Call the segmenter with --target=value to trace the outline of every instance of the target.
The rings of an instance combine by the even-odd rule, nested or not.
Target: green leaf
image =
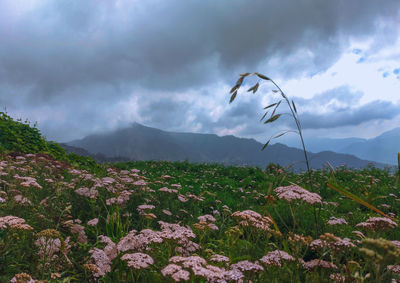
[[[271,79],[264,75],[259,73],[255,73],[256,75],[262,79],[267,80],[271,80]]]
[[[232,103],[236,97],[237,93],[237,89],[236,92],[235,90],[230,99],[230,102],[228,103]]]
[[[327,186],[346,196],[356,202],[378,213],[385,217],[395,221],[395,219],[394,218],[387,215],[378,209],[374,206],[367,202],[363,200],[354,194],[346,190],[347,189],[340,188],[336,186],[336,187],[328,183],[327,182]]]
[[[230,91],[230,93],[232,93],[238,89],[238,87],[236,85],[233,87],[232,88]]]
[[[241,77],[245,77],[249,75],[251,75],[251,73],[247,73],[249,72],[240,74]]]
[[[260,120],[261,121],[265,118],[269,111],[266,111],[265,113]]]
[[[247,90],[248,92],[253,91],[251,92],[256,93],[257,89],[258,90],[259,85],[258,81],[254,86]]]
[[[274,106],[278,103],[274,103],[269,105],[265,107],[264,106],[264,110]]]
[[[297,115],[297,110],[294,102],[292,99],[292,105],[295,112]]]
[[[270,142],[270,140],[268,140],[263,146],[261,150],[262,151],[267,147]]]
[[[271,117],[266,121],[263,123],[265,124],[273,122],[277,120],[281,115],[282,114],[277,114]]]
[[[238,88],[239,88],[243,82],[244,78],[245,77],[241,77],[237,80],[236,85]]]
[[[274,116],[274,115],[282,100],[280,100],[275,107],[271,115],[271,117]]]
[[[273,137],[275,139],[280,137],[286,134],[288,132],[286,131],[284,132],[279,134]]]

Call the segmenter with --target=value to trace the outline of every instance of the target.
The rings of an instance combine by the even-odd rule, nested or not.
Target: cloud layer
[[[128,124],[134,119],[169,129],[197,129],[207,132],[226,129],[238,124],[239,116],[242,124],[255,118],[253,110],[259,100],[228,109],[221,104],[220,108],[227,113],[212,116],[205,100],[217,100],[226,103],[226,95],[214,93],[234,83],[238,73],[260,69],[275,77],[286,79],[312,75],[324,71],[337,61],[352,40],[374,39],[368,52],[374,52],[396,41],[400,17],[400,3],[396,0],[386,0],[385,5],[375,0],[333,1],[308,0],[254,1],[177,1],[123,1],[9,1],[4,1],[0,10],[0,36],[2,40],[0,47],[0,104],[25,117],[27,112],[42,125],[45,132],[52,138],[63,139],[75,138],[89,132]],[[341,118],[333,119],[327,116],[325,127],[333,127],[350,123],[356,124],[362,111],[374,111],[373,117],[385,119],[392,115],[394,105],[382,102],[379,106],[389,111],[382,113],[373,106],[366,105],[356,110],[342,109]],[[304,113],[304,126],[312,128],[323,126],[312,122],[316,118],[314,114]],[[42,111],[50,111],[62,127],[51,125],[52,120]],[[243,133],[250,134],[258,129],[244,128]],[[61,128],[78,128],[75,133]],[[187,128],[188,122],[198,126]],[[132,105],[132,114],[126,105]]]

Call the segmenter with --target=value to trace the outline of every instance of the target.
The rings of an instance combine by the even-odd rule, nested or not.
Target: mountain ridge
[[[400,152],[400,127],[397,127],[373,138],[368,139],[356,138],[345,138],[341,139],[323,138],[315,138],[311,140],[306,140],[306,149],[312,152],[319,152],[325,150],[331,150],[338,153],[343,153],[355,155],[359,158],[392,165],[397,165],[397,153]],[[296,140],[286,141],[285,144],[298,148],[300,147]]]
[[[268,146],[265,150],[261,152],[262,144],[253,139],[235,137],[231,135],[221,136],[214,134],[183,133],[166,131],[145,126],[134,122],[130,127],[122,128],[106,133],[90,135],[83,138],[66,143],[67,145],[83,149],[94,155],[100,155],[114,159],[121,157],[130,160],[149,160],[186,161],[197,163],[220,163],[228,165],[244,165],[264,167],[270,163],[275,163],[285,167],[293,164],[293,170],[305,170],[304,154],[302,150],[279,143]],[[367,160],[362,160],[352,155],[327,151],[319,153],[308,153],[312,168],[321,168],[326,166],[326,161],[336,167],[345,164],[349,167],[362,168],[372,163]],[[376,167],[383,168],[385,164],[372,162]]]

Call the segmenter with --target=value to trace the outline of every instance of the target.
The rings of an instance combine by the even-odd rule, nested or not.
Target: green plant
[[[312,187],[311,169],[304,141],[300,122],[295,104],[293,100],[290,101],[289,99],[278,85],[270,78],[262,74],[255,72],[257,73],[245,73],[240,75],[240,77],[230,91],[231,95],[230,102],[228,103],[232,103],[236,97],[238,93],[238,91],[242,85],[245,78],[249,76],[256,76],[261,79],[266,81],[270,81],[278,90],[273,90],[274,93],[279,92],[282,98],[277,102],[271,104],[263,108],[267,112],[262,116],[261,121],[265,120],[264,123],[265,124],[271,123],[276,121],[284,114],[276,114],[277,109],[281,105],[282,101],[286,102],[290,110],[290,114],[293,118],[295,122],[297,130],[295,131],[291,130],[287,130],[279,133],[269,138],[262,148],[263,151],[269,144],[272,139],[278,138],[286,134],[286,133],[293,132],[298,134],[300,138],[304,154],[307,170],[309,174],[310,182],[310,186]],[[260,83],[259,81],[254,85],[246,91],[256,93],[259,88]],[[272,109],[271,115],[267,118],[268,112]]]
[[[290,101],[289,99],[278,85],[270,78],[262,74],[256,72],[254,73],[245,73],[240,75],[240,77],[230,91],[231,97],[229,103],[233,102],[237,95],[238,91],[242,85],[245,78],[249,76],[256,76],[260,79],[265,81],[270,81],[277,89],[271,90],[275,93],[279,92],[282,98],[280,100],[265,107],[264,106],[265,113],[260,120],[263,121],[264,119],[264,124],[272,123],[278,120],[283,114],[287,114],[291,115],[295,122],[297,130],[286,130],[279,133],[269,138],[267,142],[264,145],[261,150],[264,150],[269,144],[272,139],[278,138],[290,132],[296,133],[299,135],[301,142],[305,160],[308,175],[309,183],[311,190],[313,189],[313,185],[312,174],[307,152],[306,149],[303,136],[300,122],[295,104],[293,100]],[[291,113],[276,114],[277,109],[281,105],[282,101],[285,101]],[[259,90],[260,80],[253,86],[246,91],[255,93]],[[317,231],[319,226],[318,221],[319,217],[317,217],[316,208],[314,204],[314,214],[316,230]],[[272,112],[269,117],[267,117],[268,113],[272,108]]]

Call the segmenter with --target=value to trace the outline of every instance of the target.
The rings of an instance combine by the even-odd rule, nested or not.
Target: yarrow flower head
[[[217,254],[215,254],[211,256],[209,260],[215,262],[219,262],[217,263],[222,262],[229,263],[229,258],[223,255]]]
[[[141,251],[146,249],[150,244],[155,243],[159,243],[163,242],[163,240],[161,232],[150,230],[152,229],[143,229],[138,235],[136,230],[131,230],[125,237],[121,238],[117,245],[118,251],[123,252],[130,250]]]
[[[287,202],[291,202],[295,200],[302,200],[310,204],[321,203],[322,198],[319,194],[310,192],[307,190],[303,188],[296,185],[291,185],[287,186],[284,186],[278,187],[274,190],[277,195],[279,199],[283,199],[287,201]]]
[[[146,254],[142,253],[138,252],[140,253],[126,254],[121,257],[122,260],[127,261],[128,266],[133,268],[136,269],[140,269],[147,268],[151,265],[155,263],[154,262],[153,258]]]
[[[94,219],[88,221],[87,224],[90,226],[96,226],[98,223],[99,219],[98,218],[94,218]]]
[[[247,260],[243,260],[231,265],[231,269],[235,269],[240,271],[243,272],[251,272],[253,273],[262,271],[265,269],[256,261],[257,262],[252,262]]]
[[[320,259],[314,259],[307,262],[304,262],[303,265],[304,268],[310,271],[316,268],[333,269],[337,269],[337,267],[334,263],[325,261]]]
[[[261,258],[260,261],[266,265],[271,265],[279,267],[283,266],[282,265],[282,261],[293,261],[296,259],[284,251],[280,250],[276,250],[270,252],[266,255]]]
[[[341,251],[345,249],[351,248],[356,246],[351,242],[352,241],[348,238],[341,238],[329,233],[325,233],[325,234],[320,236],[320,239],[319,239],[312,241],[310,245],[311,249],[316,250],[324,248],[328,248],[333,250],[336,251]]]
[[[34,283],[36,282],[29,274],[25,273],[18,273],[20,274],[15,274],[13,278],[10,281],[10,283]]]
[[[173,280],[174,280],[177,282],[182,281],[180,280],[187,281],[190,279],[190,273],[186,270],[184,270],[181,266],[174,264],[170,264],[161,270],[162,275],[165,276],[171,276]]]
[[[397,227],[397,223],[390,219],[386,217],[370,217],[366,222],[362,222],[357,224],[356,227],[360,227],[369,230],[385,230],[392,229],[396,227]]]
[[[348,224],[346,220],[343,218],[341,218],[331,217],[327,223],[329,225],[340,225],[344,224],[346,225]]]
[[[33,229],[30,225],[26,224],[24,219],[14,216],[9,215],[9,216],[0,217],[0,230],[3,230],[7,228],[7,225],[10,229],[29,230],[33,230]]]
[[[259,229],[266,231],[271,231],[270,225],[272,225],[272,221],[269,217],[263,216],[256,212],[251,210],[247,210],[243,211],[239,211],[232,213],[232,217],[239,220],[239,224],[243,226],[252,226]]]

